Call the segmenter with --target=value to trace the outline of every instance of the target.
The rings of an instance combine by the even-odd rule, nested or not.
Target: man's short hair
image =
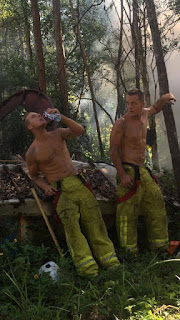
[[[27,117],[29,114],[29,112],[27,112],[24,116],[24,125],[27,130],[29,130],[28,127],[28,126],[30,123],[30,122],[27,118]]]
[[[131,96],[136,95],[137,95],[140,101],[144,101],[144,95],[142,91],[140,89],[136,88],[134,89],[132,89],[127,92],[127,95]]]

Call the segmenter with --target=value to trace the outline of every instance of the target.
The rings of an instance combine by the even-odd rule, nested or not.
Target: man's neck
[[[34,131],[33,133],[36,141],[42,141],[40,142],[47,140],[48,133],[47,132],[45,128],[43,127],[44,128],[39,128],[35,130]]]

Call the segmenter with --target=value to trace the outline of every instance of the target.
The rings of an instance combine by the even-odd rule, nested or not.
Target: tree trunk
[[[124,111],[125,111],[123,107],[122,91],[121,76],[121,67],[122,51],[122,47],[123,29],[123,11],[124,13],[123,6],[123,0],[121,0],[121,12],[120,27],[119,44],[117,60],[117,63],[115,67],[116,71],[116,76],[117,94],[117,105],[116,118],[119,118],[124,115]]]
[[[21,0],[21,5],[23,10],[25,26],[25,37],[27,49],[27,53],[31,66],[31,72],[34,76],[35,74],[35,70],[33,60],[33,55],[31,46],[30,33],[30,24],[28,18],[28,14],[27,9],[28,11],[28,5],[27,0]]]
[[[160,95],[164,94],[169,92],[169,86],[166,67],[164,59],[162,47],[161,43],[160,32],[158,26],[157,18],[156,13],[154,2],[153,0],[145,0],[147,11],[148,18],[151,30],[153,42],[154,52],[156,60],[160,92]],[[172,159],[173,168],[176,181],[179,201],[180,201],[180,151],[179,147],[177,134],[174,117],[172,109],[170,103],[164,106],[163,112],[165,121],[169,146]]]
[[[61,19],[60,4],[60,0],[53,0],[53,18],[55,35],[56,51],[57,62],[58,74],[59,85],[60,95],[60,101],[64,115],[69,116],[70,116],[68,105],[67,83],[66,75],[65,60],[65,56],[64,51],[62,34]]]
[[[76,33],[77,40],[79,44],[81,50],[83,61],[85,68],[88,80],[88,83],[91,95],[92,100],[93,108],[96,124],[99,145],[101,156],[104,157],[104,152],[101,137],[100,128],[97,114],[95,98],[93,87],[90,75],[88,62],[87,59],[86,52],[83,45],[81,38],[81,36],[79,26],[74,8],[71,0],[69,0],[70,5],[71,9],[72,16],[75,24],[74,29],[75,35]]]
[[[145,99],[146,107],[150,107],[151,105],[150,95],[149,86],[148,74],[146,60],[146,55],[144,51],[142,40],[142,36],[139,18],[138,8],[138,4],[137,0],[133,0],[133,21],[135,42],[138,48],[138,54],[140,73],[142,78],[144,95]],[[153,168],[159,169],[159,161],[157,149],[157,138],[156,136],[152,146],[152,160]],[[155,130],[156,132],[156,127],[155,116],[152,116],[149,120],[149,126],[151,130]]]
[[[39,88],[42,92],[46,93],[46,83],[45,70],[45,66],[44,59],[42,42],[41,31],[40,21],[39,10],[37,0],[31,0],[31,4],[33,19],[33,30],[35,42],[36,52],[38,65],[39,81]]]
[[[138,42],[139,36],[139,24],[138,9],[138,5],[137,1],[134,0],[133,3],[133,24],[131,28],[132,38],[133,43],[134,41],[135,59],[135,72],[136,84],[136,88],[139,88],[140,90],[140,54],[139,49],[140,51],[139,44],[139,40]]]

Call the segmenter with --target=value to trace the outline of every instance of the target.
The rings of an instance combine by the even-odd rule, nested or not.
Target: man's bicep
[[[110,147],[117,147],[117,149],[120,145],[122,140],[123,134],[123,123],[119,121],[117,121],[114,125],[111,133],[110,140]]]
[[[63,128],[59,129],[59,132],[61,136],[64,140],[73,138],[74,136],[69,128]]]
[[[150,117],[156,114],[157,112],[156,108],[153,106],[150,107],[145,109],[145,111],[146,109],[148,113],[148,117]]]

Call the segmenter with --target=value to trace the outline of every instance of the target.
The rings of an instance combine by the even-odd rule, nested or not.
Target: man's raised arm
[[[168,93],[163,95],[162,95],[158,101],[157,99],[157,101],[154,105],[149,108],[147,108],[148,112],[148,115],[149,117],[161,111],[163,108],[165,104],[166,103],[173,104],[172,100],[175,101],[176,101],[176,99],[172,93]]]
[[[61,135],[64,139],[68,139],[76,137],[80,135],[84,132],[84,130],[83,126],[79,124],[73,120],[61,114],[58,109],[54,108],[50,108],[46,110],[49,113],[57,113],[61,115],[61,122],[67,126],[67,128],[62,128],[60,129]]]

